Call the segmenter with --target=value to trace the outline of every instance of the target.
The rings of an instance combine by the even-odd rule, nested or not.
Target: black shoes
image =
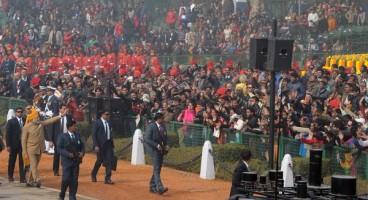
[[[30,187],[35,187],[40,188],[41,186],[41,182],[30,182],[32,183],[29,182],[25,184],[27,185],[25,186]]]
[[[155,190],[151,188],[149,191],[149,192],[153,193],[157,193],[157,190]]]
[[[162,195],[168,191],[168,189],[166,186],[165,188],[158,190],[158,192],[157,193],[161,195]]]
[[[104,184],[105,183],[106,184],[110,184],[111,185],[115,183],[111,181],[113,180],[105,180]]]
[[[13,177],[9,177],[8,180],[10,182],[14,182],[14,178]]]
[[[97,180],[96,176],[91,176],[91,181],[93,182],[97,182]]]
[[[59,172],[54,172],[54,176],[60,176]]]

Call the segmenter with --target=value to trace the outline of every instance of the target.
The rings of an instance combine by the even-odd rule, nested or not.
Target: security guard
[[[67,122],[67,126],[68,132],[61,135],[58,141],[58,148],[61,156],[62,174],[61,191],[59,197],[60,200],[64,200],[66,191],[69,186],[69,200],[76,200],[76,195],[78,186],[79,166],[82,161],[85,151],[84,144],[81,139],[79,134],[76,131],[76,122],[73,120]]]

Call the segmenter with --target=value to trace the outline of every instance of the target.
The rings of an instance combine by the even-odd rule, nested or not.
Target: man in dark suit
[[[73,119],[66,124],[68,131],[60,135],[57,146],[61,156],[62,172],[61,193],[60,191],[59,198],[60,200],[64,200],[66,191],[69,186],[69,200],[76,200],[76,195],[78,186],[79,166],[84,155],[85,151],[84,143],[81,139],[80,135],[76,131],[76,123]]]
[[[243,172],[249,172],[249,168],[248,163],[250,161],[251,157],[252,156],[250,151],[249,150],[245,150],[241,152],[241,159],[238,164],[238,165],[234,171],[234,172],[232,180],[232,185],[230,195],[230,197],[235,195],[242,194],[246,194],[246,193],[241,187],[241,176]]]
[[[55,95],[54,94],[56,88],[50,87],[49,85],[47,92],[47,97],[46,101],[45,112],[49,112],[50,111],[52,112],[52,116],[49,117],[56,116],[59,114],[59,101]]]
[[[144,135],[144,141],[147,146],[147,148],[150,152],[152,158],[153,164],[153,174],[150,181],[150,192],[157,193],[161,195],[168,191],[168,188],[163,186],[160,175],[164,156],[167,152],[169,148],[167,144],[167,134],[165,126],[163,122],[164,116],[162,113],[156,113],[154,117],[154,122],[150,123],[147,128]]]
[[[51,145],[54,145],[55,153],[54,151],[53,164],[53,171],[55,176],[59,176],[59,169],[60,157],[60,153],[58,150],[57,142],[59,138],[63,133],[67,133],[68,131],[67,126],[68,122],[72,121],[72,116],[68,114],[62,114],[59,123],[54,123],[52,128],[54,129],[49,133],[52,134],[47,137],[52,141]],[[59,113],[67,113],[68,111],[68,109],[66,105],[65,104],[61,104],[59,108]]]
[[[26,88],[26,84],[25,82],[21,80],[20,75],[17,71],[14,75],[13,79],[10,85],[10,93],[11,97],[17,97],[15,98],[23,97],[24,92]]]
[[[105,184],[113,184],[111,177],[112,166],[114,157],[114,148],[111,125],[109,121],[110,117],[110,112],[106,111],[101,114],[101,118],[96,120],[93,127],[92,138],[93,136],[93,143],[94,149],[97,155],[97,158],[93,169],[91,175],[92,182],[97,182],[96,176],[102,163],[105,167]]]
[[[22,129],[24,125],[24,120],[22,119],[23,109],[21,108],[16,108],[16,116],[8,121],[6,127],[6,139],[7,151],[9,152],[8,171],[8,178],[10,182],[14,181],[14,179],[13,175],[17,156],[19,156],[19,165],[20,181],[21,183],[25,183],[25,174],[22,155],[21,137]]]
[[[45,109],[44,109],[46,116],[44,117],[49,118],[56,116],[58,116],[59,112],[59,101],[55,95],[54,96],[55,88],[48,86],[47,89],[45,100]],[[45,130],[46,136],[45,134],[45,139],[51,146],[50,145],[51,149],[53,144],[53,139],[49,137],[53,135],[53,130],[54,124],[50,124],[50,125],[45,126]],[[53,150],[56,151],[56,149]]]

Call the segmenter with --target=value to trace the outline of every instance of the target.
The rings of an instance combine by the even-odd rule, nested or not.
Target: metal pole
[[[298,14],[300,17],[301,13],[301,0],[298,0]]]
[[[276,94],[275,87],[275,66],[270,66],[274,68],[271,71],[271,85],[270,104],[270,141],[271,139],[270,146],[270,164],[270,168],[273,169],[274,167],[274,151],[275,131],[275,98]],[[272,31],[272,35],[271,38],[275,39],[277,36],[277,21],[275,18],[273,21]],[[278,175],[278,170],[276,167],[276,176],[274,192],[274,199],[278,200],[277,199],[277,195]]]
[[[270,169],[273,169],[274,167],[274,151],[275,127],[274,121],[275,119],[275,75],[275,71],[273,70],[271,70],[271,81],[270,104],[270,140],[269,159],[269,163]],[[273,20],[272,37],[274,37],[274,39],[277,35],[277,20],[275,19]]]

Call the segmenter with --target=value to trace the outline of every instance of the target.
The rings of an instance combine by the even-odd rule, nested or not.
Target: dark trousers
[[[153,174],[150,181],[150,189],[154,191],[164,190],[164,187],[162,183],[160,175],[163,161],[163,155],[155,151],[152,152],[153,170]]]
[[[105,181],[110,180],[111,180],[112,168],[112,162],[114,153],[113,152],[113,148],[112,143],[113,142],[109,141],[104,145],[104,147],[99,150],[101,151],[97,153],[97,158],[95,164],[91,173],[92,177],[96,177],[97,174],[99,169],[101,166],[103,164],[105,168]]]
[[[61,191],[59,195],[62,199],[63,197],[64,199],[67,188],[69,188],[69,199],[72,200],[76,200],[76,195],[78,187],[79,168],[79,164],[74,164],[67,167],[63,167],[62,172],[62,176]]]
[[[20,180],[25,180],[25,172],[24,167],[22,154],[22,150],[20,149],[11,148],[11,150],[9,154],[8,167],[8,176],[9,178],[13,178],[13,177],[17,156],[19,156],[19,168]]]
[[[54,173],[58,173],[59,172],[60,158],[60,153],[58,152],[57,143],[54,142],[54,148],[53,163],[53,171]]]

